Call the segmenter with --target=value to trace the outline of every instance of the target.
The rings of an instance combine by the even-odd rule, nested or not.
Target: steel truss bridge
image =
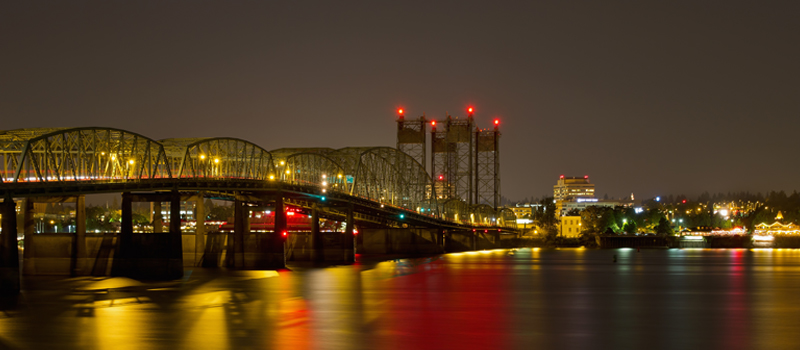
[[[285,207],[311,216],[310,247],[305,240],[302,251],[311,251],[311,261],[322,262],[326,259],[325,235],[319,229],[320,217],[346,223],[341,242],[344,262],[354,262],[356,246],[354,226],[370,234],[371,242],[381,240],[389,253],[418,253],[419,243],[443,252],[451,241],[460,249],[478,249],[481,232],[493,234],[495,245],[500,241],[500,232],[516,233],[516,217],[510,209],[496,209],[488,205],[470,205],[460,199],[449,199],[437,194],[437,186],[422,164],[404,152],[391,147],[301,148],[267,150],[251,142],[235,138],[181,138],[154,140],[138,133],[112,128],[86,127],[82,128],[43,128],[0,131],[0,191],[2,223],[0,239],[0,293],[19,292],[19,260],[17,246],[17,200],[22,199],[22,227],[25,234],[24,273],[38,274],[34,267],[68,261],[67,274],[97,274],[100,262],[110,266],[105,274],[174,279],[182,276],[185,264],[192,266],[225,266],[237,268],[277,268],[285,266],[288,228]],[[85,194],[122,193],[122,214],[120,232],[112,237],[86,233]],[[34,234],[33,203],[76,201],[76,231],[66,237],[70,247],[63,246],[64,237]],[[234,201],[234,230],[230,233],[205,233],[203,198],[215,198]],[[161,215],[154,217],[152,233],[133,233],[132,202],[151,202],[158,213],[163,202],[169,202],[169,234],[164,234]],[[197,218],[191,252],[187,253],[187,236],[181,232],[180,203],[187,200],[196,202]],[[270,232],[249,232],[249,212],[271,207],[274,212],[274,223]],[[66,256],[47,256],[59,251],[72,251]],[[102,249],[115,246],[112,254]]]
[[[340,219],[346,215],[334,208],[353,204],[356,222],[387,227],[421,226],[457,229],[498,229],[514,231],[516,227],[515,215],[508,209],[496,210],[488,205],[470,205],[459,199],[441,200],[434,180],[416,159],[392,147],[306,148],[286,148],[269,151],[251,142],[234,138],[176,138],[157,141],[140,134],[120,129],[96,127],[78,128],[41,128],[0,131],[0,158],[2,162],[0,192],[3,198],[62,196],[116,192],[159,191],[204,192],[206,196],[228,198],[282,194],[288,203],[303,207],[318,206],[329,209],[322,215]]]

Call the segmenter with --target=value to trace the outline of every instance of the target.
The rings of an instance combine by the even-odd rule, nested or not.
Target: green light
[[[404,214],[400,214],[400,219],[404,219]]]
[[[321,201],[325,201],[326,199],[327,198],[323,196],[322,198],[321,196]]]

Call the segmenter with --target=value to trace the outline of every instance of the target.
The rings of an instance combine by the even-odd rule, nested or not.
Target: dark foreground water
[[[693,249],[649,250],[519,249],[450,254],[437,257],[315,269],[298,267],[291,271],[262,271],[188,270],[183,282],[145,283],[119,278],[26,278],[24,293],[16,300],[3,299],[0,314],[0,348],[24,349],[406,349],[800,349],[800,250]]]

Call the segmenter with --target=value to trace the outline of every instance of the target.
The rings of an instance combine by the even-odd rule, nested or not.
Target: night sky
[[[0,6],[0,130],[35,127],[104,126],[125,129],[154,138],[227,136],[249,140],[267,149],[298,147],[395,146],[396,109],[403,106],[408,117],[464,116],[466,107],[473,104],[478,125],[489,128],[492,118],[501,118],[502,193],[511,200],[550,194],[559,175],[590,177],[600,195],[625,196],[635,192],[637,199],[666,194],[696,195],[705,192],[798,190],[800,130],[800,1],[629,1],[548,1],[544,2],[404,1],[99,1],[4,1]]]

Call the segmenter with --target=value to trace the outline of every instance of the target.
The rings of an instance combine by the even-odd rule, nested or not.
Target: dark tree
[[[659,235],[663,235],[664,236],[673,234],[673,231],[669,222],[666,218],[662,216],[658,222],[658,223],[655,228],[655,233]]]

